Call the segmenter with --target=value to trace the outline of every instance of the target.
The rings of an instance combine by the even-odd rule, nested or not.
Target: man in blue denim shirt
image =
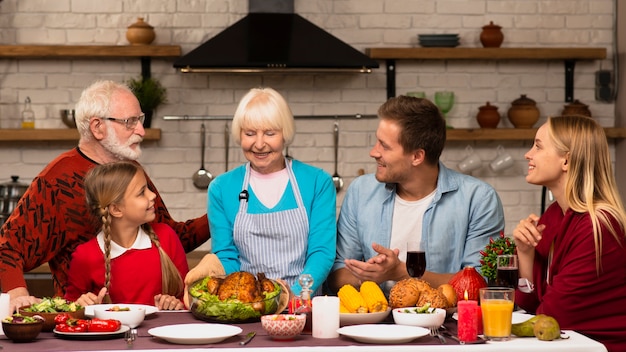
[[[376,134],[377,141],[369,155],[377,161],[377,173],[359,177],[352,182],[343,201],[338,222],[337,256],[328,282],[330,289],[335,291],[345,284],[351,284],[358,288],[362,281],[371,280],[383,285],[387,292],[395,282],[409,277],[405,264],[407,241],[419,241],[421,250],[426,252],[427,272],[421,277],[435,287],[447,282],[457,272],[466,266],[479,267],[480,251],[505,228],[502,204],[496,192],[490,185],[473,177],[459,173],[447,168],[439,161],[446,140],[446,124],[438,108],[429,100],[403,96],[390,99],[379,108],[379,124]]]

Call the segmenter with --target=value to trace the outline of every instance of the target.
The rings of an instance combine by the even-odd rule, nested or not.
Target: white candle
[[[5,318],[10,315],[11,315],[11,313],[9,309],[10,303],[10,297],[8,293],[4,293],[0,294],[0,320],[1,320]],[[0,323],[0,333],[4,334],[3,333],[2,326]]]
[[[313,298],[312,303],[312,310],[313,314],[312,321],[312,336],[315,338],[335,338],[339,337],[338,331],[340,319],[339,312],[339,306],[340,302],[338,297],[332,296],[318,296]]]

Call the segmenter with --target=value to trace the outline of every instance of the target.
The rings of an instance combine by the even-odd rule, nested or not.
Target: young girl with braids
[[[65,298],[74,301],[84,306],[102,303],[119,303],[155,305],[158,309],[171,310],[185,309],[182,301],[184,286],[182,278],[187,274],[188,266],[185,253],[178,236],[170,226],[161,223],[149,224],[155,217],[154,201],[156,195],[148,189],[144,170],[135,162],[115,162],[96,166],[87,174],[84,181],[86,198],[90,210],[95,219],[101,223],[101,230],[94,239],[78,246],[72,255]]]

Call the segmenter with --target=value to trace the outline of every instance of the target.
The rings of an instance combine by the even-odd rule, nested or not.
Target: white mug
[[[481,167],[482,165],[482,161],[478,154],[474,153],[472,147],[468,145],[466,148],[467,157],[461,161],[458,165],[459,170],[464,173],[469,173]]]
[[[509,153],[505,151],[503,145],[498,145],[497,150],[498,155],[490,164],[491,170],[495,172],[499,172],[509,168],[514,165],[514,159]]]

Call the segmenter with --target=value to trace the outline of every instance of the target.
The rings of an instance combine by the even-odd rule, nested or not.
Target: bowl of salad
[[[401,325],[417,326],[427,328],[434,327],[438,327],[442,325],[446,316],[446,310],[441,308],[433,308],[428,304],[421,307],[416,307],[394,308],[392,312],[395,323]]]
[[[13,314],[13,315],[6,317],[2,320],[2,329],[6,337],[14,342],[30,342],[36,339],[42,330],[44,319],[40,316],[24,316],[20,314]]]
[[[40,302],[29,306],[22,307],[18,310],[20,315],[33,317],[32,316],[38,315],[44,318],[44,321],[42,331],[53,331],[55,326],[55,317],[61,313],[67,313],[71,318],[80,319],[84,319],[85,315],[85,308],[74,302],[69,301],[61,297],[44,297]]]
[[[279,302],[282,290],[280,284],[276,281],[263,277],[259,280],[244,272],[237,272],[224,277],[207,277],[197,281],[189,287],[190,309],[195,318],[211,322],[230,323],[258,322],[261,316],[276,313],[279,308]]]

